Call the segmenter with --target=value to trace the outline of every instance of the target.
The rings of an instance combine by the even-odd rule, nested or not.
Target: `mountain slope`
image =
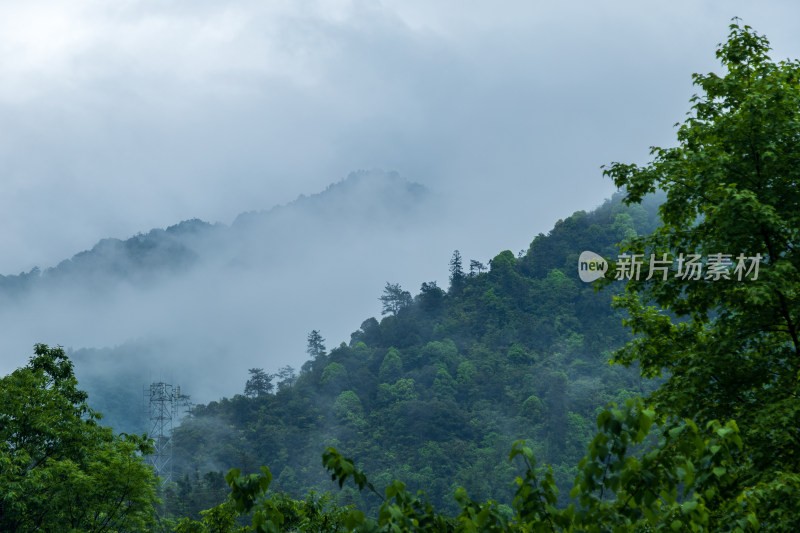
[[[101,239],[92,249],[80,252],[52,267],[41,270],[37,267],[28,272],[15,275],[0,276],[0,305],[24,298],[26,294],[39,288],[51,291],[78,285],[96,291],[107,290],[115,284],[126,283],[139,287],[150,285],[176,275],[185,275],[189,270],[213,259],[219,260],[221,254],[229,262],[238,262],[245,249],[270,250],[277,255],[278,237],[289,237],[297,241],[345,230],[348,226],[369,224],[378,227],[398,224],[398,220],[408,221],[424,212],[424,204],[431,194],[422,185],[405,180],[395,173],[361,171],[350,174],[346,179],[331,185],[323,192],[309,196],[301,196],[293,202],[266,210],[239,214],[230,227],[219,223],[211,224],[198,219],[186,220],[165,229],[157,229],[122,240],[114,238]]]
[[[192,220],[122,240],[107,239],[50,269],[0,278],[0,321],[4,326],[0,349],[7,356],[0,361],[0,370],[24,364],[31,347],[37,342],[65,346],[78,356],[76,371],[80,379],[123,383],[122,393],[138,396],[151,379],[161,378],[186,384],[188,393],[203,402],[238,390],[239,375],[256,364],[272,368],[303,363],[305,337],[311,327],[342,337],[348,335],[354,318],[372,312],[387,269],[413,276],[430,265],[426,252],[438,243],[435,231],[441,216],[440,200],[428,190],[391,172],[356,172],[322,192],[265,211],[244,214],[229,226]],[[115,417],[115,412],[106,411],[108,423],[139,431]]]
[[[655,223],[655,203],[625,208],[616,197],[591,213],[579,212],[557,224],[548,235],[539,235],[522,258],[505,251],[492,258],[488,272],[463,272],[453,265],[448,291],[429,281],[412,300],[389,284],[385,293],[388,317],[365,320],[349,341],[329,351],[310,349],[314,357],[303,365],[298,377],[288,373],[276,378],[276,390],[250,396],[239,395],[197,407],[175,434],[178,470],[186,473],[174,502],[185,502],[195,490],[207,490],[209,486],[191,481],[190,473],[239,467],[247,472],[267,463],[276,477],[276,488],[299,495],[309,488],[332,490],[321,467],[319,455],[326,446],[336,446],[343,454],[355,458],[380,489],[394,478],[406,480],[412,490],[425,489],[440,510],[455,507],[449,496],[458,485],[470,493],[502,500],[512,494],[507,484],[511,468],[504,458],[514,439],[529,438],[537,457],[553,465],[561,489],[568,488],[593,432],[596,410],[606,403],[645,393],[653,384],[641,380],[634,370],[606,365],[607,354],[629,338],[619,315],[610,309],[610,291],[597,292],[577,279],[577,257],[585,249],[614,257],[617,243],[634,232],[651,232]],[[364,496],[346,490],[339,496],[342,503],[358,500]]]

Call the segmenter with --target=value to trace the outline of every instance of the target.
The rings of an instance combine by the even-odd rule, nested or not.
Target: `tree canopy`
[[[410,292],[403,290],[399,284],[392,284],[387,282],[384,289],[384,293],[379,299],[382,303],[382,314],[388,314],[397,315],[398,312],[411,304],[412,300]]]
[[[86,532],[146,530],[154,525],[156,500],[155,479],[152,469],[143,462],[142,455],[151,451],[150,442],[142,437],[131,435],[114,435],[111,429],[97,424],[101,416],[86,405],[87,394],[77,388],[72,364],[61,349],[38,344],[29,364],[0,379],[0,530],[20,532],[35,531],[77,531]]]
[[[666,192],[666,200],[660,208],[661,228],[649,235],[631,239],[625,251],[659,257],[697,257],[697,274],[689,279],[676,271],[639,282],[631,280],[615,304],[630,314],[628,322],[638,337],[615,356],[623,364],[638,363],[646,376],[664,375],[669,378],[650,398],[657,411],[667,416],[692,418],[701,428],[714,420],[735,420],[745,444],[725,486],[728,497],[713,501],[720,514],[750,500],[759,502],[757,516],[765,529],[794,530],[800,529],[800,456],[796,450],[800,437],[800,337],[800,121],[800,61],[773,62],[768,55],[768,39],[736,21],[727,40],[716,53],[727,73],[693,76],[702,93],[694,96],[691,116],[678,128],[678,147],[652,149],[653,161],[645,167],[615,163],[604,172],[627,191],[626,202],[636,202],[657,188]]]

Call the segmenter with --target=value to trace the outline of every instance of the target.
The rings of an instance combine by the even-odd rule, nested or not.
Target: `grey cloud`
[[[385,260],[369,263],[369,277],[340,279],[337,291],[306,288],[307,293],[291,293],[291,279],[262,281],[263,289],[285,298],[303,296],[273,352],[302,354],[304,334],[334,315],[327,337],[337,344],[377,308],[376,298],[385,281],[397,281],[413,291],[421,281],[446,279],[446,263],[453,248],[483,261],[504,249],[518,250],[573,210],[594,208],[614,190],[598,166],[611,161],[645,161],[649,145],[674,143],[673,123],[683,119],[692,91],[690,73],[718,69],[713,53],[734,14],[770,37],[779,57],[800,55],[800,43],[794,23],[800,11],[792,2],[749,3],[677,2],[657,4],[634,2],[505,3],[468,7],[463,2],[312,2],[304,3],[141,1],[114,5],[86,0],[65,11],[57,3],[43,4],[46,12],[74,23],[75,37],[47,54],[27,54],[28,64],[8,54],[28,49],[0,40],[0,274],[14,274],[38,265],[43,270],[107,237],[121,238],[196,217],[229,225],[239,213],[287,203],[301,193],[311,194],[359,168],[389,168],[442,194],[440,226],[421,247],[414,232],[393,234],[395,249],[379,248],[379,235],[327,248],[321,261],[336,265],[345,257],[387,254]],[[53,322],[42,341],[79,347],[113,345],[170,320],[203,330],[209,317],[185,315],[156,296],[133,289],[80,314],[42,302],[23,313],[31,326],[43,312]],[[249,310],[268,308],[269,300],[224,284],[195,295],[188,279],[167,301],[195,301],[197,310],[214,301],[224,302],[227,338],[214,339],[221,346],[241,338],[243,352],[259,322]],[[19,6],[4,5],[0,13],[8,29]],[[153,308],[132,318],[120,313],[127,301],[134,309]],[[80,335],[92,320],[99,326],[90,341]],[[332,271],[321,267],[313,275],[328,281]],[[247,302],[237,316],[236,299]],[[278,338],[265,330],[258,338]]]

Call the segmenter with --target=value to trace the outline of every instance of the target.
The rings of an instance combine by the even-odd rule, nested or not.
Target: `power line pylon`
[[[190,396],[181,394],[181,387],[161,382],[152,382],[149,388],[149,417],[151,424],[151,430],[149,435],[155,442],[153,454],[148,456],[148,461],[152,464],[157,475],[161,478],[162,484],[172,482],[172,438],[173,422],[179,419],[180,414],[191,409]],[[145,388],[144,395],[148,396],[148,390]]]

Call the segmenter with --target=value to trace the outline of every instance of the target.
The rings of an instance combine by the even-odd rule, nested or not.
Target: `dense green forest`
[[[509,505],[514,495],[508,482],[518,471],[503,459],[516,439],[528,439],[538,456],[553,466],[563,508],[579,464],[593,435],[597,413],[609,402],[621,402],[653,391],[654,381],[641,379],[635,370],[606,364],[611,350],[621,347],[631,337],[611,305],[611,291],[599,292],[576,278],[577,258],[582,249],[613,257],[621,240],[656,229],[659,197],[650,197],[643,205],[625,206],[618,195],[590,213],[578,212],[556,224],[549,234],[536,236],[526,254],[517,257],[505,250],[485,265],[453,253],[447,289],[428,281],[415,296],[388,282],[381,298],[384,317],[366,319],[348,342],[328,351],[320,332],[313,330],[308,337],[308,361],[297,371],[287,366],[273,375],[255,367],[242,381],[243,394],[196,407],[174,432],[174,482],[162,490],[161,518],[199,517],[198,513],[224,501],[230,489],[223,476],[233,467],[250,474],[266,463],[276,473],[273,488],[297,499],[312,491],[330,491],[339,505],[356,504],[377,510],[379,500],[348,487],[340,491],[323,468],[320,457],[326,446],[335,446],[355,458],[379,485],[389,485],[393,479],[404,479],[412,490],[425,489],[436,508],[453,513],[459,509],[451,494],[460,486],[471,494],[491,496]],[[90,403],[97,411],[114,413],[113,422],[133,426],[144,416],[138,399],[120,398],[116,381],[89,380]]]
[[[0,380],[0,530],[122,531],[175,528],[179,532],[240,531],[742,531],[796,531],[800,529],[800,250],[800,166],[800,62],[772,62],[767,39],[735,21],[728,40],[716,51],[726,74],[694,75],[703,95],[692,98],[692,111],[679,128],[676,148],[652,148],[652,161],[644,166],[612,163],[603,170],[624,192],[591,213],[578,212],[534,239],[526,253],[499,252],[486,266],[453,253],[447,287],[425,282],[416,296],[389,281],[382,296],[383,318],[365,320],[349,341],[329,350],[319,330],[308,334],[309,360],[297,371],[286,366],[273,376],[255,367],[242,380],[243,394],[198,406],[174,433],[176,482],[160,488],[161,502],[155,500],[155,483],[141,456],[150,452],[147,439],[115,434],[99,425],[63,351],[38,345],[29,365]],[[609,275],[591,285],[577,280],[578,255],[588,249],[609,259]],[[638,256],[642,260],[640,277],[629,268]]]
[[[576,278],[578,255],[585,249],[612,256],[620,240],[655,229],[657,201],[654,197],[644,205],[624,206],[618,196],[592,212],[579,212],[556,224],[548,235],[539,235],[521,258],[504,250],[485,266],[465,259],[456,250],[450,263],[449,287],[441,288],[434,282],[425,282],[416,296],[389,282],[382,296],[383,319],[367,318],[348,342],[326,351],[319,331],[309,334],[309,359],[297,373],[286,367],[275,376],[253,368],[241,395],[198,406],[174,433],[176,486],[170,494],[171,513],[195,513],[208,504],[209,489],[227,490],[222,474],[234,466],[249,474],[267,463],[276,475],[275,488],[300,497],[309,489],[330,490],[332,486],[319,461],[321,450],[332,445],[352,456],[384,486],[397,477],[414,489],[424,489],[438,509],[456,511],[452,493],[459,485],[475,495],[488,495],[510,504],[512,492],[507,483],[514,470],[502,459],[516,439],[529,439],[538,456],[553,466],[564,506],[578,465],[593,434],[597,412],[609,402],[647,394],[654,385],[641,379],[635,370],[607,365],[609,354],[630,339],[619,314],[611,309],[611,291],[597,292]],[[348,488],[338,498],[339,503],[378,504],[374,499],[364,502],[356,492]]]

